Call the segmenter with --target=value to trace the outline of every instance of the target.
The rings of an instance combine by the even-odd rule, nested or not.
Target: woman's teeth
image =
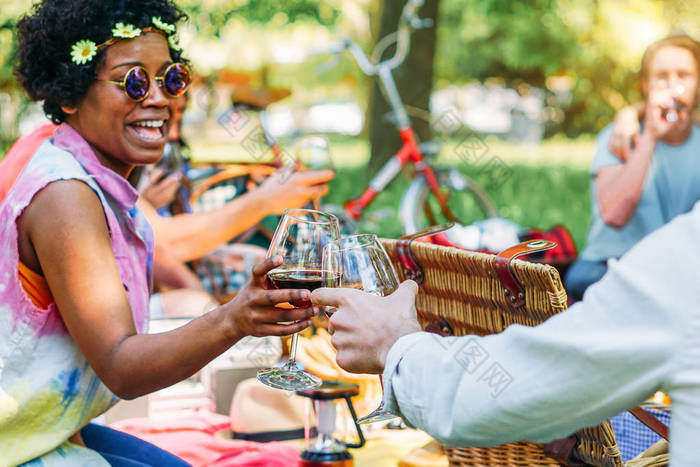
[[[150,120],[146,121],[140,121],[132,124],[137,134],[142,138],[146,140],[155,140],[159,139],[163,136],[162,129],[165,121],[159,120]]]

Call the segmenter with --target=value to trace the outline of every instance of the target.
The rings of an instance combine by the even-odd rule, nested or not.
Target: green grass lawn
[[[469,164],[459,157],[458,141],[447,141],[436,162],[438,166],[455,167],[482,184],[498,206],[499,214],[521,226],[547,229],[557,224],[563,224],[571,230],[579,249],[583,246],[590,216],[588,169],[594,148],[593,138],[581,138],[576,140],[552,139],[537,145],[515,144],[489,137],[485,142],[485,151],[480,159]],[[369,145],[367,140],[359,138],[331,138],[332,154],[337,173],[325,202],[339,204],[362,193],[369,179],[366,168],[369,156]],[[411,179],[408,171],[396,179],[375,201],[367,212],[370,221],[359,224],[361,230],[375,232],[386,237],[396,237],[402,234],[396,211],[402,195]],[[233,151],[230,144],[194,139],[193,152],[201,160],[245,160],[241,153]],[[475,206],[464,203],[456,210],[461,210],[465,220],[477,220],[482,217]],[[390,211],[389,216],[372,221],[373,214]]]
[[[509,167],[512,171],[505,182],[496,184],[486,171],[476,168],[462,169],[467,174],[483,185],[498,207],[500,216],[511,220],[521,226],[547,229],[557,224],[562,224],[570,229],[579,248],[583,245],[590,216],[589,191],[589,178],[587,170],[563,165],[549,166],[520,163],[510,163]],[[385,212],[387,208],[392,208],[394,212],[392,216],[378,221],[361,224],[362,230],[375,232],[383,236],[396,237],[401,235],[401,229],[395,209],[398,207],[402,195],[410,180],[407,174],[401,176],[392,183],[385,192],[380,194],[367,212],[372,219],[372,213]],[[325,198],[328,203],[340,204],[349,198],[358,196],[362,192],[367,176],[364,167],[346,167],[338,169],[336,178],[331,184],[330,194]],[[481,218],[480,211],[474,206],[469,206],[463,213],[462,219],[477,220]]]

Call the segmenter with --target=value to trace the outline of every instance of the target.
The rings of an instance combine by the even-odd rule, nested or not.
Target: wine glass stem
[[[290,347],[290,359],[289,357],[290,362],[295,362],[296,358],[296,353],[298,338],[298,333],[294,333],[291,340]]]

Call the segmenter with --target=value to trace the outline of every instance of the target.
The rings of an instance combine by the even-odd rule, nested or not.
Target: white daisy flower
[[[167,23],[162,21],[161,17],[152,17],[152,22],[155,27],[160,30],[168,34],[171,34],[175,32],[176,28],[174,25]]]
[[[72,61],[78,65],[82,65],[91,61],[97,53],[97,45],[93,42],[89,40],[82,40],[73,45],[72,49],[71,54]]]
[[[178,51],[182,51],[182,47],[179,45],[177,36],[175,35],[172,35],[168,36],[168,42],[171,49]]]
[[[130,24],[125,24],[120,22],[115,25],[112,31],[112,35],[117,38],[123,38],[128,39],[137,37],[141,35],[142,31],[134,26]]]

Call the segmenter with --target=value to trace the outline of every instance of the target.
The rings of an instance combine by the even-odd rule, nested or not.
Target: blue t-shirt
[[[596,151],[592,165],[591,197],[592,217],[585,248],[581,254],[581,258],[594,261],[603,260],[613,257],[618,258],[644,237],[670,221],[675,217],[691,210],[696,201],[700,200],[700,128],[693,124],[689,139],[681,146],[672,146],[658,140],[645,178],[643,190],[634,214],[622,228],[612,227],[603,221],[597,199],[597,184],[595,178],[600,170],[610,166],[621,165],[622,161],[609,151],[608,146],[613,127],[609,125],[596,138]]]

